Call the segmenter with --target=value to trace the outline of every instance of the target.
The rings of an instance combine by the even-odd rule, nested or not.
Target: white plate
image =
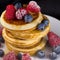
[[[60,36],[60,21],[57,19],[53,17],[46,15],[50,21],[51,27],[51,31],[55,32],[56,34]],[[48,58],[44,58],[42,59],[35,57],[31,59],[34,60],[51,60]],[[60,54],[56,60],[60,60],[60,56],[59,58]],[[1,57],[0,60],[2,60]],[[4,48],[4,50],[5,50],[5,49]],[[48,50],[48,49],[47,48],[47,50]],[[50,50],[50,49],[49,48],[49,50]]]
[[[53,17],[46,15],[48,18],[50,22],[51,28],[51,30],[49,30],[55,32],[59,37],[60,35],[60,20],[57,19]],[[46,57],[42,59],[35,57],[31,59],[34,60],[51,60],[47,57]],[[51,50],[51,48],[47,48],[47,50],[45,51],[47,55],[48,56]],[[60,60],[60,55],[57,56],[59,57],[55,60]]]

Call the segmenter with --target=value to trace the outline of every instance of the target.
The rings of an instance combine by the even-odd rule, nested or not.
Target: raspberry
[[[19,9],[16,11],[16,18],[18,19],[22,19],[24,15],[25,16],[27,14],[27,10],[23,8]]]
[[[15,53],[13,52],[14,51],[10,52],[3,57],[3,60],[17,60]]]
[[[35,1],[31,1],[27,6],[27,10],[32,12],[37,13],[41,10],[40,9],[39,5],[37,5],[37,3]]]
[[[30,55],[26,53],[25,52],[22,56],[22,60],[31,60]]]
[[[5,15],[6,19],[11,20],[9,19],[14,19],[15,17],[15,13],[16,11],[14,6],[12,5],[8,5],[6,9],[6,11]]]
[[[22,15],[19,9],[18,11],[17,9],[16,14],[16,18],[18,19],[22,19],[23,16]]]
[[[48,39],[49,43],[52,47],[56,47],[56,46],[60,45],[60,37],[58,36],[53,32],[49,32],[48,35]]]
[[[36,5],[38,4],[34,1],[30,1],[29,4],[30,5]]]
[[[22,8],[20,9],[22,16],[24,16],[28,13],[26,9]]]

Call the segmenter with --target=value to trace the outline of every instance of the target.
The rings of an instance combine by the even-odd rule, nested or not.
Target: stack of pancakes
[[[29,53],[31,55],[35,54],[37,51],[43,49],[45,47],[47,40],[45,38],[48,33],[50,29],[50,22],[48,25],[43,31],[41,31],[37,29],[37,25],[43,21],[44,19],[48,19],[46,17],[39,12],[39,15],[38,13],[37,18],[35,18],[32,22],[28,23],[26,23],[22,20],[7,20],[4,16],[6,11],[4,11],[1,16],[1,23],[4,27],[2,34],[5,41],[7,47],[9,51],[13,51],[11,50],[15,51],[15,53],[21,52],[25,53]]]

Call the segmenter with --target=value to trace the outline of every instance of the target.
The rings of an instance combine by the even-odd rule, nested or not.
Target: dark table
[[[60,19],[60,0],[34,0],[40,5],[42,13],[45,14],[50,15],[57,18],[58,19]],[[12,3],[17,0],[0,0],[0,16],[1,14],[5,9],[7,5]],[[23,0],[19,0],[23,3],[27,3],[31,0],[24,0],[26,1]]]

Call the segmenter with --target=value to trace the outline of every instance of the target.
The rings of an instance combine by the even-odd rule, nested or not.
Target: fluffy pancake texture
[[[16,38],[24,39],[27,40],[37,38],[35,37],[40,36],[40,38],[46,36],[47,32],[48,33],[50,29],[50,22],[49,25],[44,29],[46,30],[40,31],[37,29],[36,29],[32,31],[27,32],[23,31],[22,30],[22,34],[21,31],[17,31],[9,30],[6,29],[10,34]]]
[[[40,41],[42,42],[33,47],[29,48],[18,48],[8,43],[6,43],[7,48],[11,51],[13,51],[11,50],[15,51],[16,54],[20,52],[27,53],[31,54],[29,55],[34,55],[38,50],[42,50],[45,46],[46,45],[46,41],[47,40],[43,39]]]
[[[19,46],[24,47],[30,47],[30,46],[35,44],[39,42],[41,39],[42,38],[46,36],[50,29],[50,24],[49,24],[44,31],[41,31],[35,30],[29,33],[23,33],[25,34],[21,33],[20,31],[21,34],[17,33],[18,34],[20,34],[16,37],[17,36],[13,36],[17,34],[13,34],[13,35],[10,33],[5,29],[3,31],[3,36],[6,41],[12,44],[13,43],[15,45],[21,47]],[[20,35],[22,34],[22,37]],[[18,37],[19,35],[19,39]],[[13,33],[13,32],[12,31],[12,33]],[[9,40],[8,41],[8,39],[9,39]],[[31,41],[32,41],[32,42],[31,43]],[[17,44],[16,45],[16,43],[17,43]]]
[[[18,39],[14,37],[4,29],[3,32],[3,36],[5,40],[6,41],[11,44],[15,45],[19,47],[30,47],[30,46],[35,44],[39,42],[41,40],[39,36],[37,37],[39,38],[29,39],[26,40]],[[31,41],[32,41],[32,42],[31,43]]]

